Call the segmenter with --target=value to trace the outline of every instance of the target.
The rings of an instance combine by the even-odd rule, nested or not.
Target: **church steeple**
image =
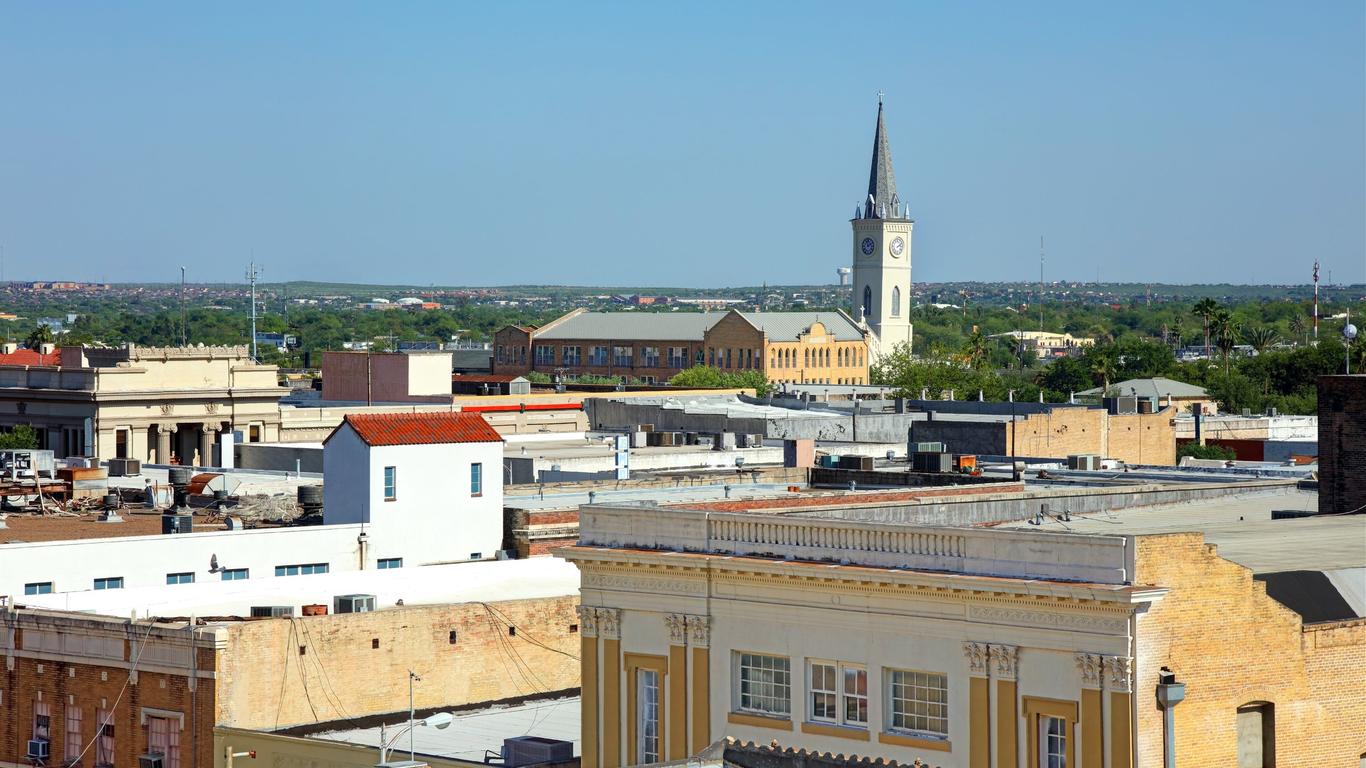
[[[900,200],[897,195],[890,146],[884,121],[882,96],[879,92],[879,101],[868,188],[868,199],[865,203],[864,218],[902,218],[900,207]]]

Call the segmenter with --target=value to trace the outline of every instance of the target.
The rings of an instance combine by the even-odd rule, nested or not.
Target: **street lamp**
[[[387,726],[381,723],[381,730],[380,761],[382,765],[388,763],[388,755],[393,743],[405,733],[409,735],[409,761],[414,762],[415,749],[414,744],[414,729],[416,725],[430,726],[439,729],[444,729],[450,726],[454,719],[453,715],[449,713],[435,713],[421,720],[415,720],[413,688],[415,682],[421,681],[421,677],[409,669],[408,674],[409,680],[410,706],[408,724],[391,738],[386,735]]]
[[[1348,320],[1344,327],[1342,332],[1346,349],[1346,374],[1350,375],[1350,368],[1351,346],[1358,334],[1358,330],[1356,326],[1350,322],[1350,314]]]

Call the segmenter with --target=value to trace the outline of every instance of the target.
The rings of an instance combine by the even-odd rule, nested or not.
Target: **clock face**
[[[864,255],[871,255],[876,247],[875,241],[871,238],[863,238],[861,245],[861,250]]]
[[[891,241],[890,249],[893,256],[900,256],[904,249],[904,240],[900,237],[896,237]]]

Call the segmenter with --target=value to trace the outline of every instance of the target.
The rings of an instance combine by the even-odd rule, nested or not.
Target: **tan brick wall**
[[[1109,415],[1101,408],[1055,408],[1048,412],[1018,419],[1014,429],[1017,443],[1016,455],[1058,457],[1075,454],[1099,454],[1106,458],[1115,458],[1132,464],[1175,465],[1175,438],[1171,410],[1153,414]],[[1011,425],[1007,422],[1004,426],[1008,447],[1011,433]]]
[[[219,671],[223,694],[218,707],[218,724],[242,728],[272,728],[406,710],[408,706],[408,669],[424,677],[413,689],[417,708],[462,705],[579,687],[578,635],[569,630],[576,622],[577,595],[556,598],[381,610],[376,612],[247,622],[232,627]],[[516,636],[509,636],[508,623],[516,627]],[[450,643],[450,632],[456,632],[456,643]]]
[[[1236,709],[1254,701],[1274,704],[1277,767],[1355,766],[1366,749],[1366,643],[1366,621],[1302,627],[1300,616],[1265,595],[1264,585],[1253,580],[1250,570],[1219,557],[1198,532],[1137,537],[1135,581],[1168,587],[1171,593],[1138,618],[1136,680],[1138,766],[1156,766],[1162,763],[1163,736],[1162,715],[1153,698],[1160,667],[1168,665],[1187,686],[1187,698],[1175,711],[1178,758],[1181,765],[1236,766]]]

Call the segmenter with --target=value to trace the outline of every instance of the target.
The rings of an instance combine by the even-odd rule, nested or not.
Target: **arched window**
[[[891,316],[900,316],[901,293],[899,287],[894,287],[893,289],[891,301]]]
[[[863,293],[862,312],[864,316],[872,316],[872,294],[870,286],[866,286]]]

